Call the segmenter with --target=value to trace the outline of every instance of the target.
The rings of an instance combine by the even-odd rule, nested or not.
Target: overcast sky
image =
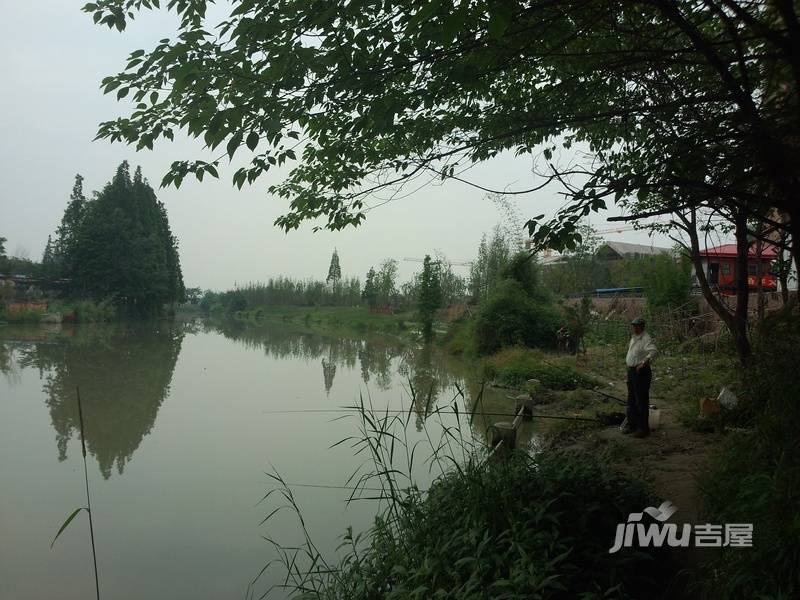
[[[92,142],[98,122],[121,115],[128,107],[99,91],[100,79],[121,69],[130,50],[151,47],[159,38],[175,36],[175,16],[162,11],[138,19],[123,34],[93,25],[90,15],[80,12],[83,0],[39,0],[35,2],[0,0],[3,15],[0,24],[0,79],[3,88],[0,97],[0,236],[7,237],[6,251],[39,260],[48,235],[55,230],[69,196],[76,172],[85,176],[84,191],[100,190],[123,159],[140,166],[155,188],[173,159],[205,157],[199,144],[188,139],[157,145],[153,151],[135,152],[133,148],[104,141]],[[363,277],[368,268],[390,257],[400,261],[400,278],[408,278],[420,265],[402,260],[440,250],[453,260],[472,260],[482,234],[505,220],[498,208],[479,190],[457,182],[423,188],[409,197],[375,208],[361,227],[344,231],[312,233],[310,225],[286,235],[272,223],[287,207],[286,202],[269,196],[265,189],[281,175],[276,172],[239,191],[229,183],[234,169],[222,169],[220,180],[186,181],[178,191],[173,188],[155,190],[167,208],[172,228],[180,243],[180,253],[186,286],[220,289],[281,274],[325,278],[332,248],[338,248],[344,274]],[[525,187],[535,183],[529,159],[504,156],[471,170],[470,179],[488,188]],[[552,214],[562,203],[555,188],[512,200],[524,220],[538,213]],[[643,232],[627,232],[605,236],[614,240],[652,243]],[[599,230],[610,226],[603,215],[592,220]],[[657,245],[670,245],[662,238]]]

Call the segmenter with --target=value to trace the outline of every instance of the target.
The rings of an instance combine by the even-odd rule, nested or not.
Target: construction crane
[[[474,261],[455,261],[447,260],[443,261],[437,260],[433,260],[431,264],[437,264],[443,262],[451,266],[458,266],[471,267]],[[402,259],[407,262],[416,262],[420,263],[424,262],[424,258],[407,257]]]
[[[632,231],[637,229],[634,225],[627,225],[625,226],[620,226],[620,227],[604,229],[595,231],[596,234],[601,234],[621,233],[627,231]]]

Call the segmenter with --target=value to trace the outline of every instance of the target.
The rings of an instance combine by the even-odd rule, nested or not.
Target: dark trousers
[[[627,371],[627,388],[628,392],[627,403],[627,412],[628,426],[634,429],[640,430],[645,432],[649,431],[649,394],[652,377],[652,372],[649,365],[637,371],[635,367],[629,367]]]

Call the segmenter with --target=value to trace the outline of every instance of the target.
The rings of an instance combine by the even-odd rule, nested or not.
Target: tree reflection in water
[[[438,404],[451,405],[459,387],[467,393],[461,406],[471,411],[472,399],[479,395],[480,384],[464,368],[430,346],[416,347],[395,343],[389,338],[374,336],[359,338],[338,337],[277,326],[257,327],[235,321],[209,323],[166,323],[130,325],[80,326],[49,333],[40,327],[3,332],[6,339],[0,344],[0,370],[13,383],[22,368],[37,369],[43,381],[60,460],[66,460],[68,441],[79,432],[76,391],[79,385],[84,408],[87,449],[97,459],[103,477],[110,478],[114,465],[120,474],[144,438],[153,428],[158,411],[167,396],[184,335],[198,331],[215,332],[275,359],[301,358],[322,365],[324,390],[330,393],[338,369],[359,370],[364,384],[389,391],[393,383],[403,385],[411,393],[417,431],[421,429]],[[484,428],[475,419],[472,427]]]
[[[79,430],[76,388],[80,387],[85,420],[85,434],[87,450],[97,461],[103,477],[109,478],[115,465],[120,474],[144,438],[152,429],[159,409],[167,395],[185,332],[185,326],[166,323],[147,325],[86,326],[64,331],[56,340],[9,342],[3,345],[13,345],[19,367],[38,369],[43,380],[60,460],[66,460],[68,442]],[[0,360],[0,368],[4,367],[4,361]]]
[[[260,349],[268,356],[278,358],[301,358],[311,361],[321,361],[323,372],[323,384],[327,394],[332,389],[337,367],[355,368],[356,360],[360,367],[361,377],[365,384],[375,385],[382,390],[390,390],[394,377],[399,376],[410,389],[416,415],[416,426],[419,431],[439,400],[452,402],[456,381],[464,390],[463,379],[456,375],[446,357],[429,345],[417,347],[395,343],[385,337],[371,336],[360,338],[336,337],[315,332],[303,331],[272,324],[268,327],[253,326],[234,320],[220,320],[206,325],[211,329],[250,348]]]

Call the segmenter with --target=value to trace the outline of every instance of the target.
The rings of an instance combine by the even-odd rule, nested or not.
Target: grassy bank
[[[615,427],[567,422],[541,423],[542,446],[553,452],[572,447],[604,458],[612,469],[648,483],[660,499],[668,499],[680,507],[678,522],[707,523],[748,523],[753,525],[753,547],[674,552],[684,568],[682,587],[705,598],[736,598],[749,597],[796,598],[800,593],[800,437],[798,432],[800,373],[797,349],[800,345],[800,321],[796,316],[770,316],[753,334],[753,355],[744,367],[731,349],[723,346],[711,350],[692,340],[680,342],[656,338],[660,352],[655,362],[650,401],[660,410],[661,424],[646,441],[623,436]],[[590,344],[586,354],[562,355],[529,348],[513,347],[476,359],[487,379],[539,396],[539,413],[590,417],[609,411],[625,412],[625,407],[607,396],[625,399],[625,339]],[[466,320],[455,325],[444,341],[445,348],[463,355],[470,348],[471,324]],[[722,408],[714,401],[724,386],[734,392],[738,403],[731,409]],[[540,379],[542,386],[536,391],[527,386],[528,379]],[[585,389],[596,385],[607,397]]]
[[[112,298],[98,301],[89,299],[71,298],[59,298],[57,299],[44,299],[47,303],[47,310],[5,310],[0,306],[0,321],[14,324],[95,323],[105,323],[121,321],[130,321],[153,320],[174,316],[176,310],[171,306],[166,306],[156,312],[138,313],[123,309],[116,305]],[[191,310],[192,314],[200,314],[197,309]]]
[[[367,307],[321,307],[267,306],[229,313],[218,311],[209,313],[212,318],[231,318],[255,326],[273,323],[279,323],[304,329],[332,333],[367,334],[379,334],[404,339],[414,339],[419,335],[414,313],[383,314],[371,312]]]
[[[424,446],[409,446],[403,432],[408,425],[407,417],[362,410],[360,433],[349,439],[371,465],[371,472],[355,478],[355,497],[380,495],[384,502],[372,528],[359,536],[348,530],[343,539],[337,561],[328,562],[311,539],[290,486],[275,473],[276,487],[264,497],[283,500],[264,508],[270,515],[284,507],[297,511],[306,542],[286,548],[273,540],[281,562],[286,572],[285,586],[291,597],[325,599],[392,599],[579,598],[656,598],[674,573],[673,563],[658,549],[626,549],[610,554],[618,523],[655,501],[644,484],[619,473],[598,456],[579,451],[555,451],[531,456],[523,452],[510,452],[504,459],[485,461],[485,455],[463,435],[469,415],[461,415],[456,426],[447,427],[439,440],[428,430],[431,469],[440,474],[425,492],[417,489],[410,474],[415,452],[420,461]]]
[[[800,365],[797,349],[800,345],[800,318],[780,316],[767,319],[755,336],[754,353],[740,379],[743,395],[741,405],[725,418],[737,427],[725,440],[711,468],[701,482],[704,512],[712,522],[753,524],[753,548],[744,553],[738,548],[725,548],[713,563],[704,587],[720,598],[762,597],[790,599],[800,597],[800,463],[800,431],[797,426],[800,415],[798,392],[800,388]]]
[[[596,378],[561,361],[558,356],[550,357],[540,350],[518,347],[502,348],[494,354],[484,358],[480,362],[482,373],[487,380],[506,386],[528,389],[530,379],[539,383],[530,391],[536,393],[538,386],[548,390],[564,390],[587,389],[601,385]]]

